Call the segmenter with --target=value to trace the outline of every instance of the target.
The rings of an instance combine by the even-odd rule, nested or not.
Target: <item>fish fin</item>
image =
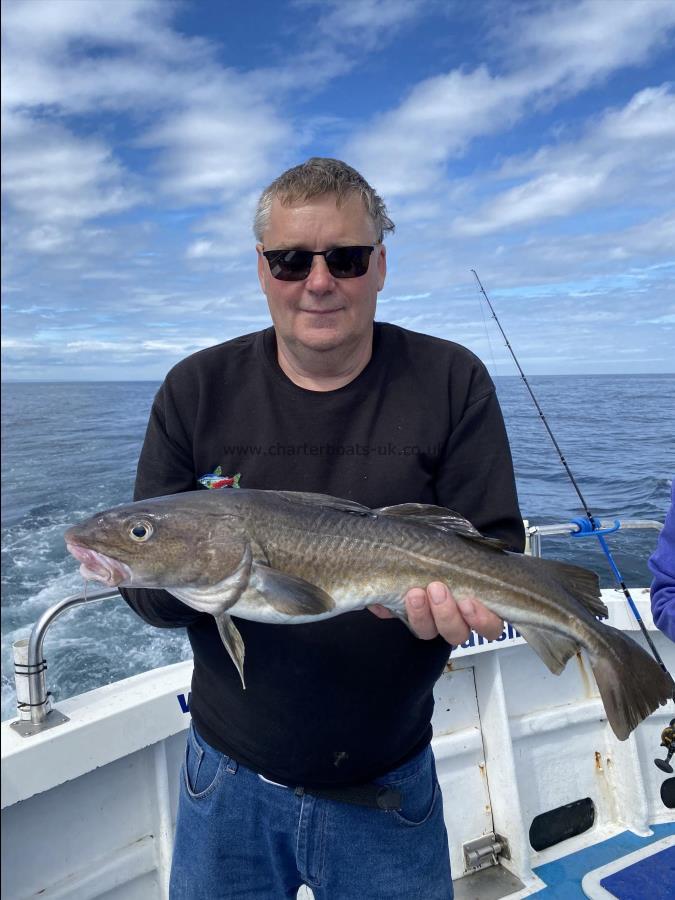
[[[258,564],[262,565],[269,566],[269,562],[266,551],[263,548],[255,539],[251,539],[250,544],[252,556],[252,564],[254,565]]]
[[[504,553],[509,550],[510,546],[508,543],[500,539],[487,537],[479,533],[473,534],[467,533],[457,530],[454,531],[459,537],[482,545],[487,548],[500,553]]]
[[[278,611],[290,615],[318,615],[333,610],[335,606],[333,598],[321,588],[301,578],[288,574],[267,566],[253,563],[250,587],[259,593],[269,605]]]
[[[377,508],[373,511],[380,515],[404,517],[422,521],[426,520],[427,524],[448,528],[452,530],[462,530],[474,536],[481,536],[479,531],[465,518],[455,511],[437,505],[418,503],[405,503]]]
[[[636,641],[617,629],[603,624],[602,630],[610,652],[590,656],[591,664],[609,724],[618,740],[625,740],[634,728],[660,706],[673,699],[675,686],[671,677]]]
[[[248,586],[253,564],[253,556],[250,543],[246,543],[243,550],[242,557],[236,569],[227,577],[221,581],[214,584],[202,587],[192,586],[175,586],[167,588],[168,592],[192,608],[204,612],[217,616],[233,606],[242,595]]]
[[[245,647],[243,639],[237,627],[234,623],[229,615],[224,613],[215,617],[216,622],[221,639],[240,676],[242,687],[245,691],[244,665]]]
[[[539,627],[529,624],[525,625],[517,624],[518,631],[542,660],[552,673],[557,675],[561,673],[569,659],[577,653],[579,646],[576,640],[552,630]]]
[[[600,596],[600,586],[597,574],[588,569],[567,563],[551,560],[528,557],[539,566],[545,569],[549,577],[562,585],[567,592],[593,615],[598,616],[608,617],[608,610]]]
[[[312,506],[318,506],[355,514],[372,516],[374,512],[370,508],[354,501],[338,498],[328,495],[318,493],[306,492],[280,491],[274,491],[273,493],[283,499],[288,501],[301,503]]]
[[[504,550],[508,548],[508,544],[500,540],[483,536],[469,521],[458,513],[444,507],[434,505],[417,503],[406,503],[392,506],[383,507],[373,510],[375,514],[385,516],[393,516],[405,519],[414,524],[433,528],[442,532],[455,534],[488,546],[496,550]]]

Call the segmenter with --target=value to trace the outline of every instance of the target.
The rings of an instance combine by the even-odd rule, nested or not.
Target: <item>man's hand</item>
[[[440,635],[449,643],[456,646],[466,641],[472,629],[489,640],[494,640],[501,635],[503,628],[503,620],[486,608],[475,596],[464,596],[456,599],[442,582],[433,582],[426,588],[413,588],[408,591],[405,597],[408,620],[412,629],[419,638],[428,640]],[[379,618],[391,618],[395,615],[380,604],[367,607]]]

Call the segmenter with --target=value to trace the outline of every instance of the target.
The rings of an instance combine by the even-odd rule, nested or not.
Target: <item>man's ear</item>
[[[386,245],[381,244],[377,262],[378,270],[378,292],[382,290],[385,282],[387,269],[386,256]]]
[[[266,287],[266,279],[267,275],[266,268],[266,258],[262,255],[263,245],[261,244],[256,244],[256,249],[258,257],[257,264],[257,272],[261,288],[265,296],[267,292]]]

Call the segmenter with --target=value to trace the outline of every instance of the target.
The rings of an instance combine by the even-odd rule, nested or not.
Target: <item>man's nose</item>
[[[317,293],[324,293],[334,289],[335,279],[331,274],[324,256],[316,255],[313,259],[311,268],[306,280],[306,288],[312,292]]]

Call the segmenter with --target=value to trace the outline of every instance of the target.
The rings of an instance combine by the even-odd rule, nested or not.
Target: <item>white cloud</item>
[[[209,65],[211,57],[210,45],[204,39],[189,39],[171,29],[170,20],[176,10],[176,4],[165,0],[116,0],[109,2],[94,0],[14,0],[3,4],[3,68],[8,74],[2,99],[3,105],[27,107],[53,105],[66,112],[81,112],[106,106],[110,108],[128,108],[131,104],[169,96],[169,92],[180,88],[179,80],[190,67],[198,73]]]
[[[129,351],[137,348],[139,344],[132,342],[94,339],[96,340],[82,340],[70,341],[65,344],[64,352],[68,354],[73,353],[87,352],[106,353],[113,351]]]
[[[214,341],[213,336],[195,337],[188,340],[176,341],[148,340],[142,342],[140,346],[144,351],[161,352],[166,352],[183,354],[207,347],[213,345]]]
[[[470,73],[456,71],[429,79],[416,86],[398,108],[379,117],[346,145],[345,156],[376,183],[380,193],[388,197],[411,195],[426,190],[437,181],[445,163],[450,156],[461,153],[472,138],[499,130],[507,123],[515,120],[523,99],[522,91],[516,82],[491,76],[486,67],[482,66]]]
[[[201,235],[188,246],[187,255],[189,259],[206,261],[223,259],[231,262],[244,260],[247,267],[255,262],[253,238],[253,220],[259,191],[255,190],[229,201],[226,213],[217,213],[205,216],[192,229]]]
[[[553,172],[506,191],[469,219],[462,217],[454,222],[455,229],[459,234],[479,235],[516,225],[520,225],[553,217],[563,216],[592,201],[605,180],[603,173],[576,174],[570,171],[564,175]]]
[[[177,6],[158,0],[117,0],[113,3],[29,0],[8,5],[3,21],[3,66],[6,71],[2,96],[7,143],[4,151],[14,207],[37,220],[30,244],[33,251],[63,249],[69,238],[57,230],[41,231],[45,218],[91,218],[127,208],[140,200],[122,163],[114,157],[104,138],[80,134],[83,115],[133,112],[131,144],[146,150],[150,176],[144,183],[182,203],[221,202],[257,185],[277,167],[281,151],[294,141],[291,125],[266,102],[254,79],[227,69],[216,61],[212,46],[203,39],[187,38],[169,26]],[[38,197],[45,186],[49,204],[39,205]]]
[[[381,54],[389,42],[406,26],[430,11],[428,0],[287,0],[295,15],[287,17],[285,31],[277,36],[276,45],[277,53],[282,53],[285,42],[294,46],[293,52],[283,55],[283,61],[279,64],[259,68],[251,73],[251,82],[266,94],[271,86],[275,94],[301,90],[305,97],[319,92],[330,81],[349,74],[364,57],[376,53]]]
[[[266,104],[252,97],[247,99],[243,90],[238,97],[230,90],[229,103],[222,95],[217,105],[194,107],[169,114],[162,123],[146,132],[138,142],[140,146],[158,147],[163,151],[160,167],[162,175],[162,190],[187,202],[215,202],[237,197],[267,176],[271,180],[276,152],[293,140],[291,126],[279,120]]]
[[[669,0],[581,0],[581,2],[546,4],[541,12],[533,15],[520,15],[512,21],[511,40],[506,44],[514,61],[523,68],[537,73],[540,87],[575,92],[588,86],[617,68],[643,63],[650,54],[666,44],[669,29],[675,26],[675,5]]]
[[[377,298],[379,304],[393,302],[404,302],[412,300],[426,299],[431,296],[430,292],[423,292],[425,293],[410,294],[396,295]]]
[[[202,239],[193,242],[188,248],[186,252],[188,258],[193,259],[199,259],[209,257],[214,255],[214,241]]]
[[[309,2],[305,0],[298,6],[315,9],[320,13],[314,24],[316,31],[333,45],[336,34],[340,34],[340,39],[361,48],[372,49],[381,42],[389,39],[403,27],[419,16],[424,10],[424,3],[420,0],[313,0]]]
[[[200,203],[228,199],[277,174],[285,158],[289,161],[302,138],[302,130],[295,131],[285,112],[275,108],[280,93],[298,88],[317,90],[320,85],[352,68],[355,53],[364,54],[366,42],[381,43],[417,14],[422,5],[401,0],[300,4],[303,51],[285,56],[283,65],[246,73],[228,69],[216,61],[215,49],[207,40],[186,37],[170,27],[177,5],[163,0],[116,0],[112,2],[61,0],[21,0],[7,5],[3,20],[3,64],[7,73],[2,106],[40,115],[49,108],[69,117],[91,113],[133,111],[139,122],[136,145],[157,152],[162,191],[183,202]],[[342,49],[335,50],[335,28],[339,24]],[[143,127],[150,118],[155,125]],[[349,42],[351,57],[344,51]]]
[[[165,21],[173,11],[174,4],[156,0],[117,0],[113,3],[95,3],[88,0],[22,0],[8,0],[2,3],[2,16],[8,41],[30,42],[43,54],[52,50],[56,52],[65,45],[86,40],[93,48],[100,45],[102,35],[106,35],[108,42],[147,48],[162,46],[169,40],[173,50],[180,50],[181,44],[173,41],[171,32],[166,29]]]
[[[64,352],[69,354],[88,353],[120,353],[139,352],[185,354],[211,345],[215,342],[212,336],[205,337],[193,337],[175,341],[157,340],[103,339],[82,339],[66,342]]]
[[[572,4],[558,4],[533,17],[526,15],[519,5],[502,39],[510,45],[511,69],[504,74],[492,74],[484,64],[469,72],[460,68],[418,83],[399,106],[378,117],[348,143],[344,154],[376,182],[378,189],[388,197],[415,195],[443,181],[445,162],[463,151],[472,139],[499,131],[516,123],[535,103],[551,103],[573,91],[580,91],[618,67],[642,61],[665,41],[669,29],[675,26],[675,4],[667,0],[627,0],[609,5],[601,0],[587,0]]]
[[[458,217],[453,224],[457,234],[481,235],[518,225],[532,224],[569,215],[579,210],[598,207],[619,200],[623,201],[635,191],[640,192],[640,202],[663,202],[664,190],[675,194],[675,95],[669,85],[639,91],[621,110],[610,110],[578,141],[544,147],[531,156],[506,162],[498,176],[511,181],[516,177],[533,176],[498,195],[472,211],[471,215]]]
[[[35,342],[31,340],[20,339],[7,337],[3,337],[0,341],[3,350],[14,350],[21,349],[19,350],[33,349],[35,346]]]
[[[39,222],[29,233],[29,243],[34,250],[59,250],[68,240],[61,227],[68,223],[80,222],[106,214],[119,212],[137,204],[143,198],[132,179],[115,160],[110,149],[101,140],[78,138],[59,125],[29,120],[27,116],[16,114],[5,118],[4,142],[3,191],[14,209],[28,220]]]
[[[628,104],[621,110],[609,112],[604,118],[598,130],[598,135],[606,141],[616,140],[635,143],[653,139],[675,139],[675,97],[672,82],[660,86],[647,88],[635,94]]]
[[[675,312],[671,313],[660,316],[650,319],[643,320],[640,324],[665,325],[669,326],[671,325],[675,325]]]

